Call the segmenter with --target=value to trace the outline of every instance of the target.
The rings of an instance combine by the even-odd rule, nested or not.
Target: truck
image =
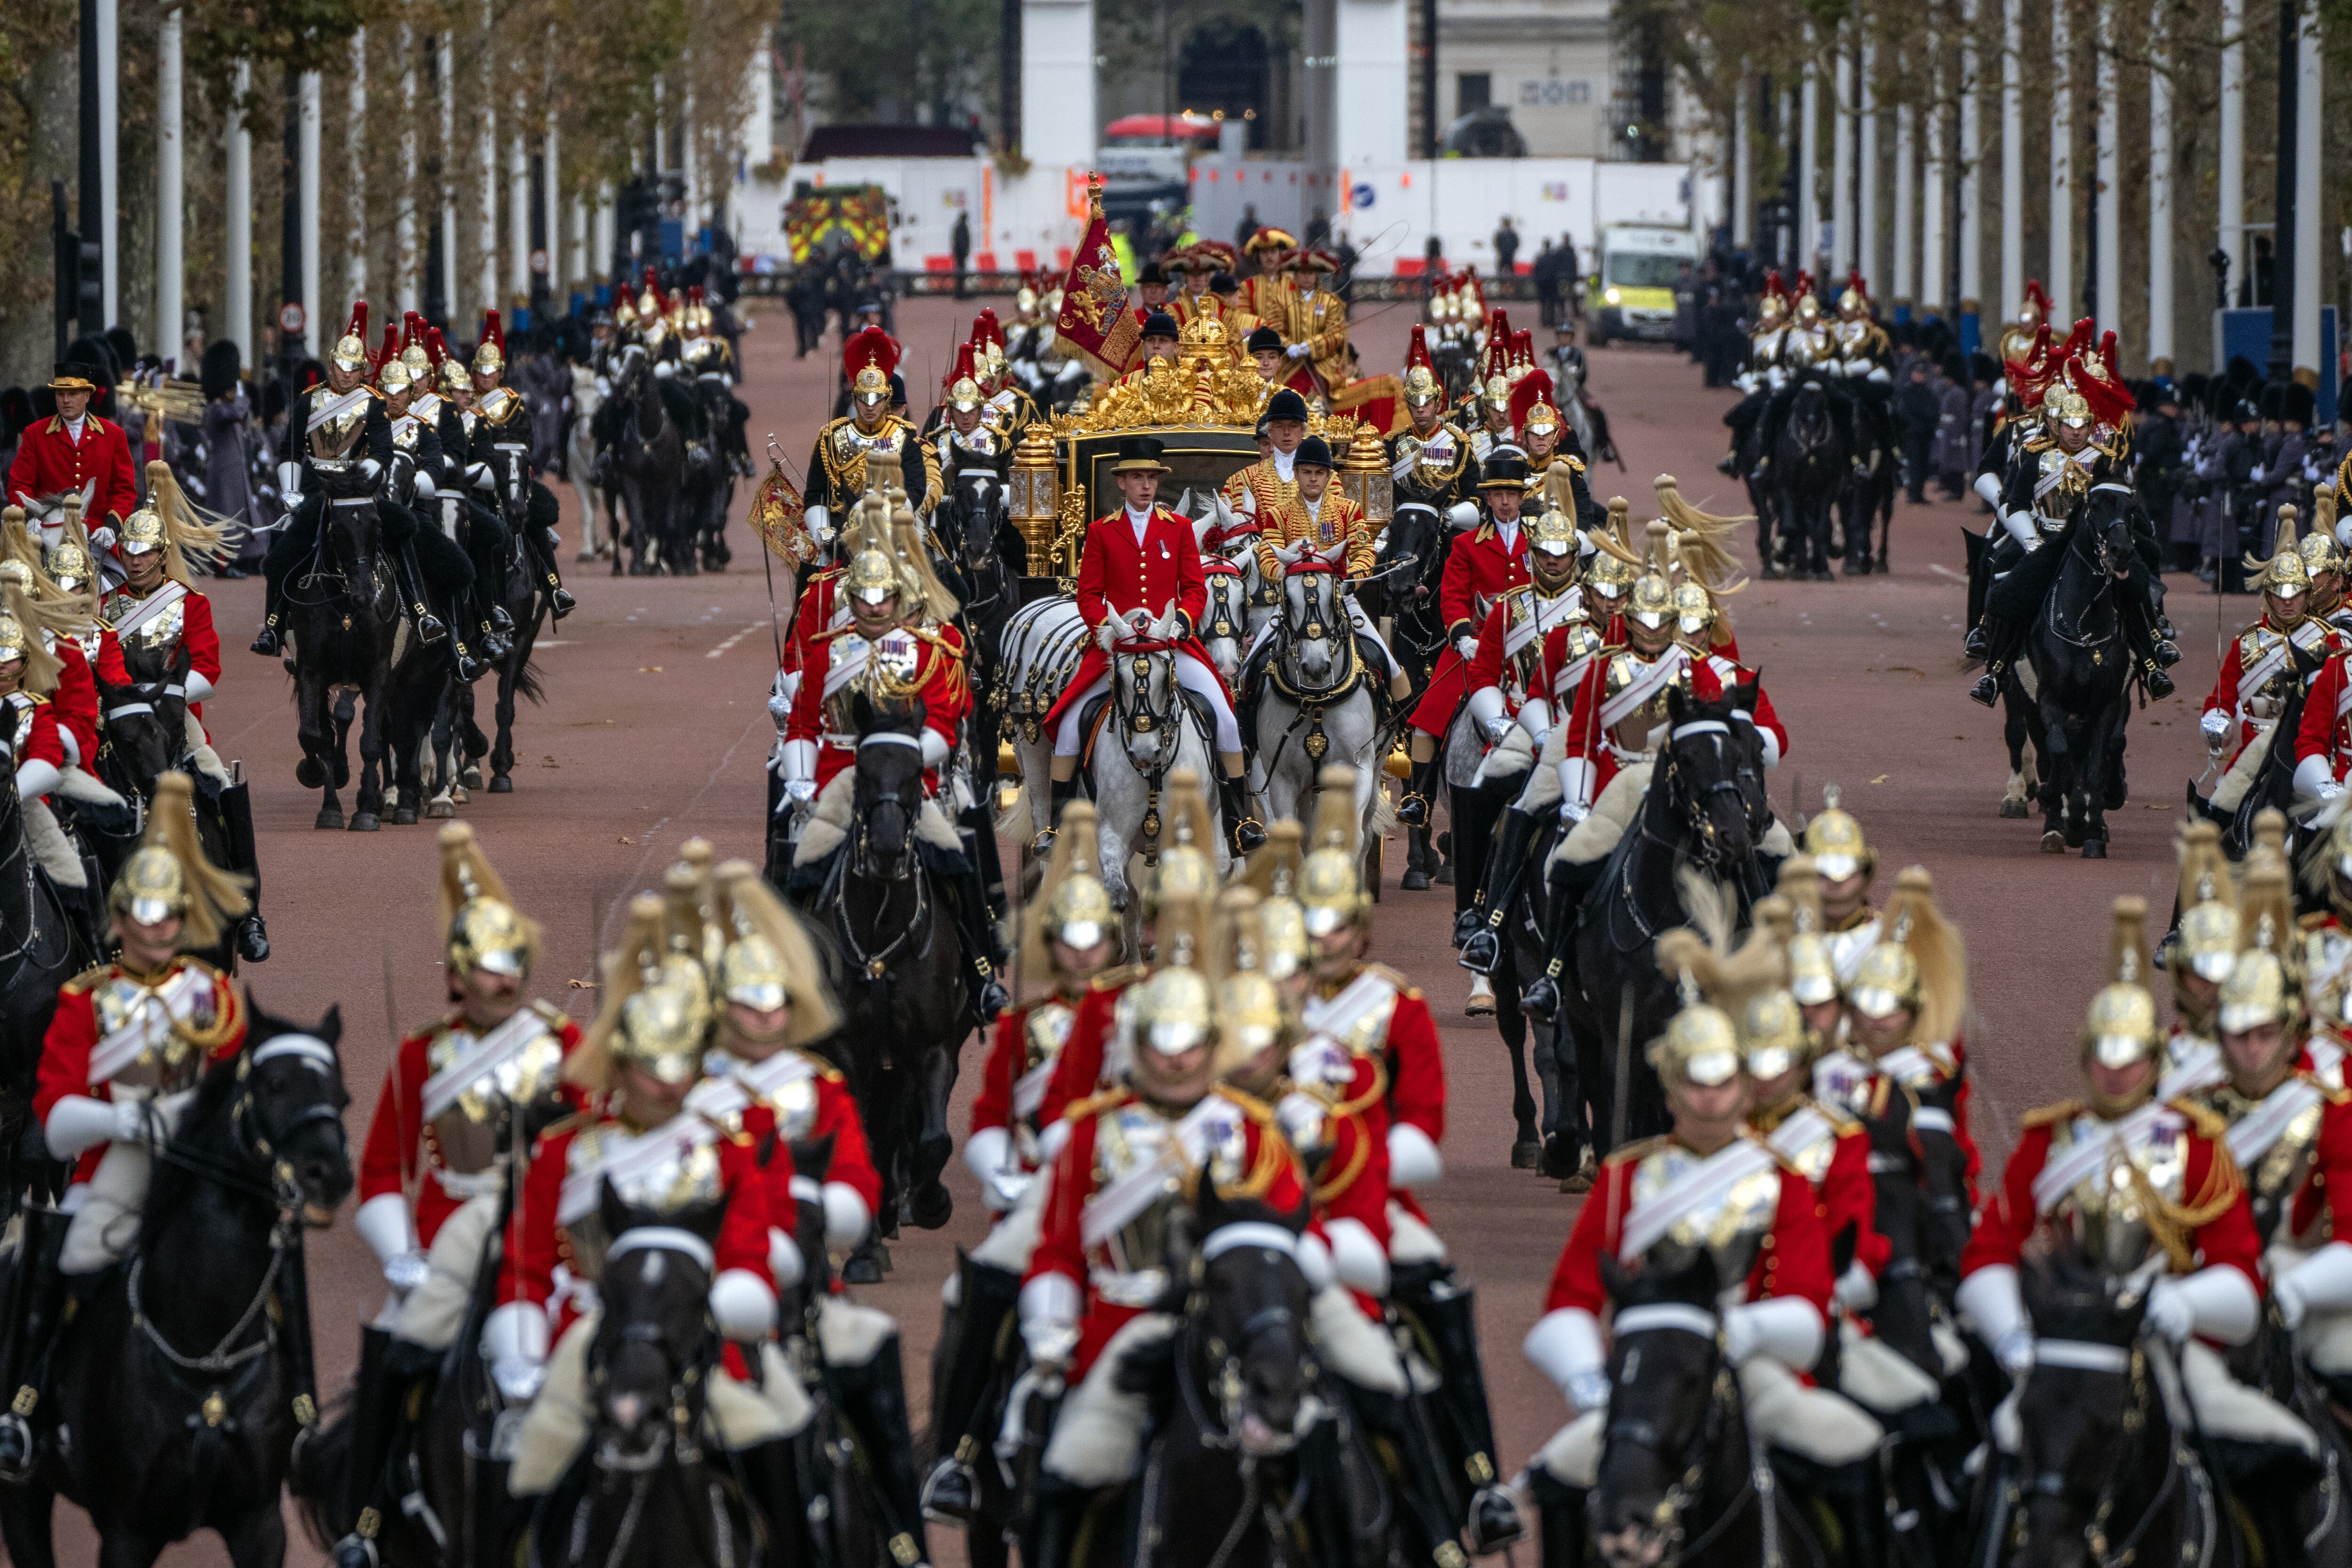
[[[1667,342],[1674,335],[1676,308],[1675,288],[1685,267],[1696,268],[1702,255],[1699,235],[1690,229],[1643,224],[1607,225],[1601,230],[1588,282],[1587,334],[1589,344],[1598,348],[1619,337]]]

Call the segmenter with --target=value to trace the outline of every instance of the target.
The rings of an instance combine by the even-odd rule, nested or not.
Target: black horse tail
[[[348,1390],[335,1397],[319,1423],[308,1429],[293,1447],[287,1480],[288,1490],[298,1504],[307,1533],[321,1550],[327,1550],[349,1532],[354,1521],[343,1516],[342,1508],[355,1441],[355,1395]]]
[[[545,698],[544,690],[535,665],[527,659],[515,673],[512,682],[514,693],[536,705],[543,706]]]

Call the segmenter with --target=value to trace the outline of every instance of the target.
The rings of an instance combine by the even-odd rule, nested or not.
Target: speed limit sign
[[[542,274],[548,273],[550,265],[548,252],[542,248],[535,248],[530,253],[529,268],[532,273]]]
[[[298,301],[289,301],[282,305],[278,316],[278,321],[281,332],[289,335],[301,333],[307,325],[307,315],[303,305]]]

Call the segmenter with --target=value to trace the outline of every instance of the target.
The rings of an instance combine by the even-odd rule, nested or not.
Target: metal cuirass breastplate
[[[557,1089],[563,1060],[561,1040],[546,1030],[497,1064],[488,1064],[429,1124],[446,1168],[458,1175],[477,1174],[491,1168],[499,1158],[497,1142],[506,1106],[541,1099]],[[426,1050],[426,1065],[435,1075],[448,1070],[477,1047],[477,1038],[467,1030],[443,1029]]]
[[[2288,1216],[2294,1197],[2310,1173],[2326,1105],[2325,1098],[2316,1100],[2293,1117],[2271,1146],[2241,1166],[2256,1228],[2265,1245],[2273,1239],[2289,1239],[2278,1228]],[[2201,1102],[2233,1125],[2261,1106],[2225,1083],[2200,1097]],[[2296,1081],[2292,1079],[2275,1093],[2292,1087]]]
[[[1687,1211],[1643,1256],[1646,1267],[1670,1271],[1686,1267],[1703,1251],[1713,1256],[1719,1283],[1726,1293],[1743,1290],[1772,1230],[1780,1196],[1780,1176],[1777,1166],[1769,1166],[1738,1181],[1715,1204]],[[1671,1143],[1652,1152],[1638,1163],[1631,1186],[1631,1204],[1637,1207],[1670,1186],[1704,1161],[1700,1155]]]
[[[2087,1260],[2109,1273],[2123,1275],[2141,1266],[2156,1245],[2140,1186],[2126,1166],[2136,1166],[2150,1190],[2168,1203],[2179,1204],[2184,1184],[2189,1146],[2189,1124],[2177,1114],[2168,1113],[2142,1145],[2125,1155],[2116,1155],[2062,1197],[2053,1218],[2071,1228]],[[2080,1114],[2054,1131],[2049,1158],[2056,1161],[2083,1137],[2108,1138],[2110,1125]]]
[[[205,1064],[204,1052],[171,1032],[161,1046],[148,1048],[108,1081],[121,1088],[148,1090],[160,1096],[193,1088],[201,1077]],[[99,984],[90,994],[100,1040],[131,1022],[143,1008],[160,1013],[163,1006],[151,991],[119,972]],[[208,1006],[202,1006],[189,1022],[202,1028],[213,1020]]]
[[[1102,1114],[1097,1123],[1096,1154],[1097,1192],[1160,1160],[1173,1134],[1175,1124],[1147,1106],[1131,1103]],[[1123,1273],[1149,1273],[1164,1279],[1170,1218],[1181,1197],[1181,1183],[1171,1162],[1166,1172],[1164,1190],[1160,1198],[1102,1242],[1112,1268]]]
[[[616,1195],[630,1206],[659,1214],[673,1213],[691,1204],[718,1197],[724,1190],[717,1145],[708,1140],[672,1153],[648,1168],[640,1167],[614,1185]],[[601,1209],[593,1209],[564,1228],[572,1247],[573,1272],[591,1281],[599,1278],[611,1239],[605,1233]],[[616,1136],[626,1136],[619,1127],[608,1124],[583,1129],[570,1147],[569,1172],[576,1176],[599,1165]]]

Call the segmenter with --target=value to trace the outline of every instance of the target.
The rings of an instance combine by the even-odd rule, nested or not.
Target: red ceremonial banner
[[[1087,225],[1065,278],[1062,309],[1056,321],[1057,347],[1083,361],[1100,379],[1112,382],[1124,372],[1139,340],[1141,321],[1131,308],[1100,198],[1100,175],[1090,176]]]

